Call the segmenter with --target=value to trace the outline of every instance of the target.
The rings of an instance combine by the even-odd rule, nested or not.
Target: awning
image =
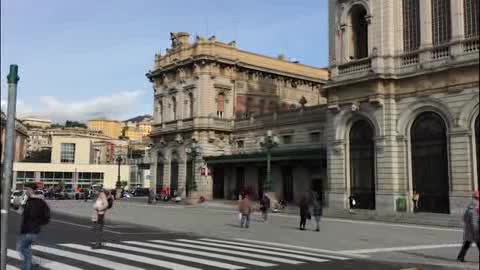
[[[291,161],[314,160],[326,160],[326,152],[324,148],[317,149],[295,150],[272,151],[271,156],[271,161]],[[257,162],[266,162],[266,152],[258,152],[256,153],[242,154],[217,156],[207,157],[204,158],[208,164],[240,163]]]

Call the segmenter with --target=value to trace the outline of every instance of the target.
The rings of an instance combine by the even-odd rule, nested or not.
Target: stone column
[[[420,27],[421,39],[420,48],[428,48],[432,46],[432,13],[431,0],[421,0],[419,1],[420,9]]]
[[[452,41],[456,41],[464,39],[465,34],[464,27],[464,0],[450,0],[451,12],[451,25]]]
[[[347,151],[346,143],[344,139],[336,140],[335,135],[335,130],[336,128],[334,123],[337,112],[328,112],[326,127],[327,149],[327,179],[329,188],[325,193],[325,202],[329,208],[336,209],[346,209],[347,196],[349,192],[347,189],[346,181],[347,177],[346,173],[347,171],[347,164],[345,163]]]
[[[158,154],[155,152],[157,151],[152,151],[151,157],[150,170],[150,188],[153,188],[156,192],[157,178],[157,170]]]
[[[187,164],[187,160],[185,159],[178,161],[178,190],[181,191],[181,194],[179,194],[182,198],[186,197],[186,188]]]
[[[463,213],[465,207],[471,199],[471,195],[474,187],[473,182],[473,175],[471,165],[471,146],[468,130],[462,129],[453,129],[449,135],[449,152],[450,162],[449,166],[450,182],[451,189],[450,194],[450,213],[455,214],[459,214]]]

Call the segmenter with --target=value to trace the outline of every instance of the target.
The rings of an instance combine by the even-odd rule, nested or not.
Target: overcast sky
[[[217,40],[228,42],[235,39],[240,49],[273,56],[282,53],[303,63],[320,67],[328,66],[328,18],[327,0],[244,0],[240,1],[218,0],[86,0],[76,1],[54,0],[1,0],[1,104],[4,111],[7,97],[6,80],[9,64],[18,64],[20,76],[17,108],[18,116],[32,115],[51,118],[55,121],[80,120],[101,116],[122,120],[139,114],[152,113],[153,94],[151,85],[144,75],[153,66],[154,54],[165,50],[170,45],[169,32],[183,31],[204,36],[216,35]]]

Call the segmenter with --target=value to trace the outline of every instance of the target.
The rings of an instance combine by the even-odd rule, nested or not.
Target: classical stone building
[[[169,187],[186,196],[186,181],[194,175],[198,194],[210,198],[232,198],[242,189],[249,187],[261,187],[257,175],[264,175],[265,157],[243,158],[240,154],[264,152],[259,144],[258,138],[266,133],[267,128],[273,128],[271,119],[278,117],[291,111],[303,111],[302,106],[325,104],[326,100],[322,95],[322,86],[328,80],[328,71],[288,61],[284,57],[272,58],[236,49],[236,42],[224,43],[216,41],[214,36],[208,39],[198,37],[191,44],[188,33],[171,33],[172,45],[167,51],[167,55],[157,55],[154,70],[146,74],[154,84],[155,99],[153,128],[151,136],[153,145],[152,152],[151,176],[157,187]],[[285,144],[292,144],[298,117],[290,118],[279,121]],[[256,116],[265,114],[271,123],[259,124]],[[312,133],[319,132],[321,126],[308,120]],[[198,145],[202,152],[194,156],[190,150],[195,145],[193,153],[198,152]],[[317,153],[316,157],[320,165],[322,156]],[[276,166],[273,174],[277,175],[280,168]],[[296,154],[290,149],[289,154],[292,158]],[[192,170],[192,156],[196,168]],[[283,153],[285,159],[288,153]]]
[[[414,210],[412,199],[415,192],[420,196],[418,211],[456,214],[461,213],[473,190],[479,190],[480,159],[479,102],[479,47],[478,0],[329,0],[329,77],[325,70],[244,52],[235,48],[235,43],[224,44],[211,39],[198,38],[192,45],[186,33],[172,34],[172,46],[164,56],[157,55],[155,69],[148,73],[155,89],[155,112],[153,133],[152,179],[157,185],[172,186],[181,191],[189,177],[189,156],[186,151],[194,141],[202,147],[202,154],[196,156],[195,180],[200,194],[208,197],[234,199],[240,190],[248,187],[261,194],[265,171],[265,152],[259,143],[268,130],[280,138],[279,143],[272,151],[274,189],[281,199],[294,200],[304,192],[314,188],[322,192],[326,207],[339,210],[354,208],[380,213]]]
[[[460,213],[470,198],[473,191],[479,188],[479,46],[479,0],[329,0],[330,32],[330,62],[331,78],[326,88],[328,103],[327,139],[328,143],[328,175],[329,189],[327,193],[329,206],[341,209],[351,207],[376,210],[381,213],[399,210],[398,198],[405,198],[411,211],[414,191],[420,194],[419,211],[441,213]],[[349,205],[349,196],[356,198],[356,206]]]

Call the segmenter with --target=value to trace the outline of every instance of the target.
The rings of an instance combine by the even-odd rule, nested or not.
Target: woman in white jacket
[[[96,200],[94,204],[94,213],[92,219],[94,223],[95,241],[94,247],[92,248],[97,249],[102,247],[104,220],[105,214],[108,208],[108,203],[107,196],[104,191],[100,191],[102,192],[99,192]]]

